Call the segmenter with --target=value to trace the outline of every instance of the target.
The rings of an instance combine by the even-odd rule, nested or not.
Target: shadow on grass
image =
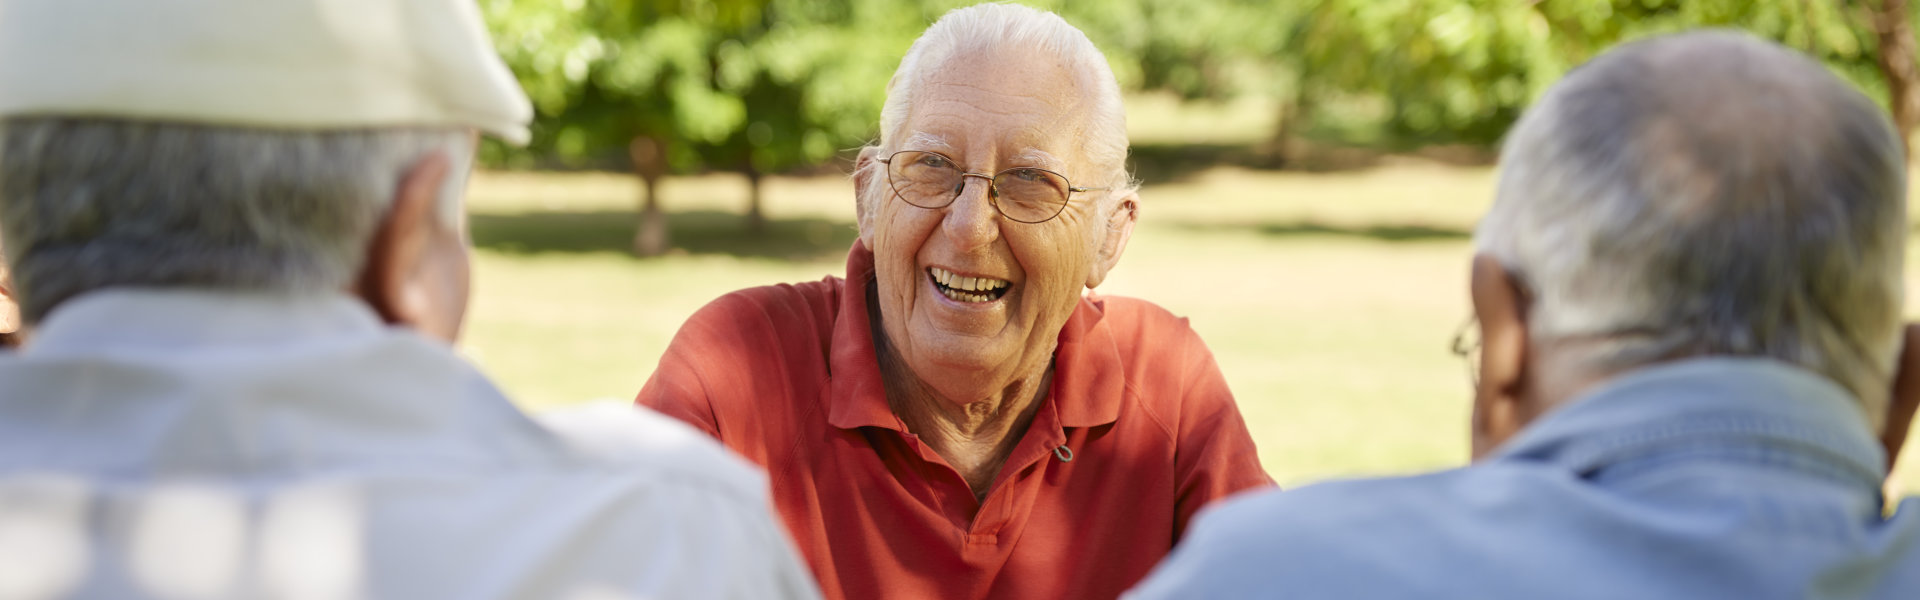
[[[718,211],[686,211],[668,213],[672,253],[715,254],[788,260],[810,260],[843,256],[858,234],[852,223],[817,218],[769,219],[765,231],[758,234],[747,231],[744,215]],[[626,211],[540,211],[520,213],[480,213],[470,216],[471,230],[475,248],[510,254],[630,252],[639,214]]]
[[[1266,144],[1137,144],[1130,148],[1129,164],[1140,179],[1150,183],[1166,183],[1186,180],[1215,167],[1228,166],[1260,170],[1282,170],[1307,173],[1330,173],[1360,171],[1407,159],[1453,166],[1480,167],[1491,165],[1495,155],[1490,148],[1458,145],[1429,146],[1400,150],[1378,146],[1323,143],[1306,140],[1295,140],[1289,143],[1284,158]]]
[[[1272,168],[1271,160],[1251,145],[1201,144],[1139,144],[1131,146],[1128,160],[1136,177],[1143,181],[1154,183],[1163,183],[1184,180],[1210,169],[1227,165],[1258,168]]]
[[[1217,232],[1225,230],[1249,231],[1269,236],[1280,237],[1311,235],[1325,235],[1359,237],[1388,242],[1411,242],[1445,240],[1467,240],[1472,235],[1470,230],[1419,224],[1399,224],[1356,226],[1331,225],[1312,221],[1295,221],[1278,223],[1198,223],[1194,222],[1178,223],[1175,227],[1197,232]]]

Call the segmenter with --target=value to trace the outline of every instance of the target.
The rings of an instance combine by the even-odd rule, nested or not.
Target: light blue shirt
[[[0,598],[565,599],[590,598],[817,599],[816,585],[773,514],[763,474],[703,434],[671,418],[628,406],[599,407],[529,419],[448,347],[385,325],[364,303],[339,293],[299,296],[206,290],[118,289],[70,299],[53,312],[21,353],[0,357]]]
[[[1777,598],[1920,599],[1920,500],[1907,500],[1893,518],[1882,518],[1881,482],[1887,459],[1849,393],[1826,379],[1777,362],[1747,359],[1698,359],[1635,371],[1540,419],[1478,465],[1420,476],[1330,483],[1286,492],[1262,492],[1232,499],[1203,514],[1188,537],[1128,598],[1557,598],[1630,599]]]

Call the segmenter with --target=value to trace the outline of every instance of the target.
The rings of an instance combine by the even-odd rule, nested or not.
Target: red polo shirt
[[[983,502],[978,502],[961,475],[916,437],[889,409],[868,323],[865,287],[872,278],[872,254],[857,241],[848,259],[847,279],[747,289],[724,296],[699,311],[683,326],[637,402],[691,423],[767,469],[777,509],[829,598],[1113,598],[1143,577],[1174,546],[1197,509],[1239,490],[1272,484],[1257,460],[1254,444],[1209,351],[1184,320],[1140,299],[1084,298],[1059,335],[1052,388]]]

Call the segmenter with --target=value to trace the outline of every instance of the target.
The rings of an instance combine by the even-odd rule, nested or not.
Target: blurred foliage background
[[[1226,373],[1270,472],[1285,486],[1332,477],[1416,471],[1465,461],[1468,377],[1446,344],[1468,311],[1465,277],[1473,223],[1492,199],[1492,162],[1501,136],[1529,103],[1565,72],[1617,43],[1698,26],[1743,29],[1813,55],[1914,129],[1913,10],[1902,0],[1030,0],[1084,30],[1107,57],[1126,91],[1133,167],[1144,183],[1142,222],[1121,264],[1100,291],[1145,298],[1191,318]],[[873,139],[888,79],[913,38],[960,0],[479,0],[498,47],[537,106],[533,144],[519,149],[488,142],[470,195],[478,277],[466,348],[526,408],[632,398],[687,315],[732,289],[834,276],[855,234],[847,171],[852,153]],[[1920,492],[1920,443],[1902,460],[1902,492]],[[1909,254],[1909,281],[1920,281],[1920,255]]]
[[[1063,0],[1036,0],[1028,4],[1060,13],[1102,48],[1126,90],[1168,92],[1187,102],[1226,102],[1249,96],[1270,100],[1269,142],[1252,159],[1269,166],[1289,167],[1318,144],[1402,150],[1451,145],[1483,159],[1527,104],[1567,70],[1622,41],[1695,27],[1736,27],[1806,51],[1883,103],[1912,84],[1912,12],[1903,0]],[[888,77],[911,41],[943,12],[972,2],[949,0],[482,0],[499,48],[538,106],[534,143],[524,150],[490,145],[485,156],[492,165],[518,167],[591,167],[630,170],[650,182],[669,174],[721,170],[742,173],[755,186],[765,174],[814,168],[871,139]],[[645,256],[666,251],[658,204],[647,193],[648,219],[634,249]],[[748,228],[765,227],[757,193],[747,207]],[[1888,62],[1904,48],[1906,60]]]

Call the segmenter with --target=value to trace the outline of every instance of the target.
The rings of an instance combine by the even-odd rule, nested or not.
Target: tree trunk
[[[1278,103],[1275,130],[1270,143],[1270,164],[1275,168],[1285,169],[1291,167],[1298,158],[1293,151],[1293,142],[1299,135],[1310,117],[1311,103],[1303,92],[1297,91]]]
[[[1276,168],[1288,168],[1298,157],[1292,154],[1292,142],[1299,134],[1301,129],[1309,124],[1305,121],[1311,108],[1311,99],[1306,90],[1310,74],[1303,60],[1295,69],[1292,85],[1277,103],[1275,128],[1269,144],[1270,164]]]
[[[756,168],[750,164],[744,168],[744,174],[748,181],[749,187],[749,195],[746,216],[746,222],[747,230],[754,234],[763,234],[766,230],[766,222],[763,211],[763,174]]]
[[[1872,23],[1878,43],[1876,62],[1889,90],[1889,105],[1895,125],[1905,142],[1910,158],[1913,150],[1912,136],[1916,125],[1920,125],[1920,80],[1920,69],[1916,69],[1916,46],[1909,13],[1907,0],[1881,0],[1880,6],[1872,12]]]
[[[1814,15],[1812,4],[1812,0],[1798,0],[1802,20],[1801,24],[1803,32],[1804,52],[1817,59],[1821,58],[1821,53],[1818,42],[1817,35],[1819,24]]]
[[[643,179],[644,197],[635,238],[633,244],[634,255],[645,257],[659,256],[666,253],[670,246],[666,215],[660,209],[657,197],[657,178]]]
[[[667,172],[664,153],[661,144],[653,138],[642,136],[634,139],[629,145],[630,157],[636,173],[643,181],[643,194],[640,213],[632,250],[635,255],[645,257],[658,256],[667,252],[670,246],[666,214],[661,210],[657,194],[657,185]]]

